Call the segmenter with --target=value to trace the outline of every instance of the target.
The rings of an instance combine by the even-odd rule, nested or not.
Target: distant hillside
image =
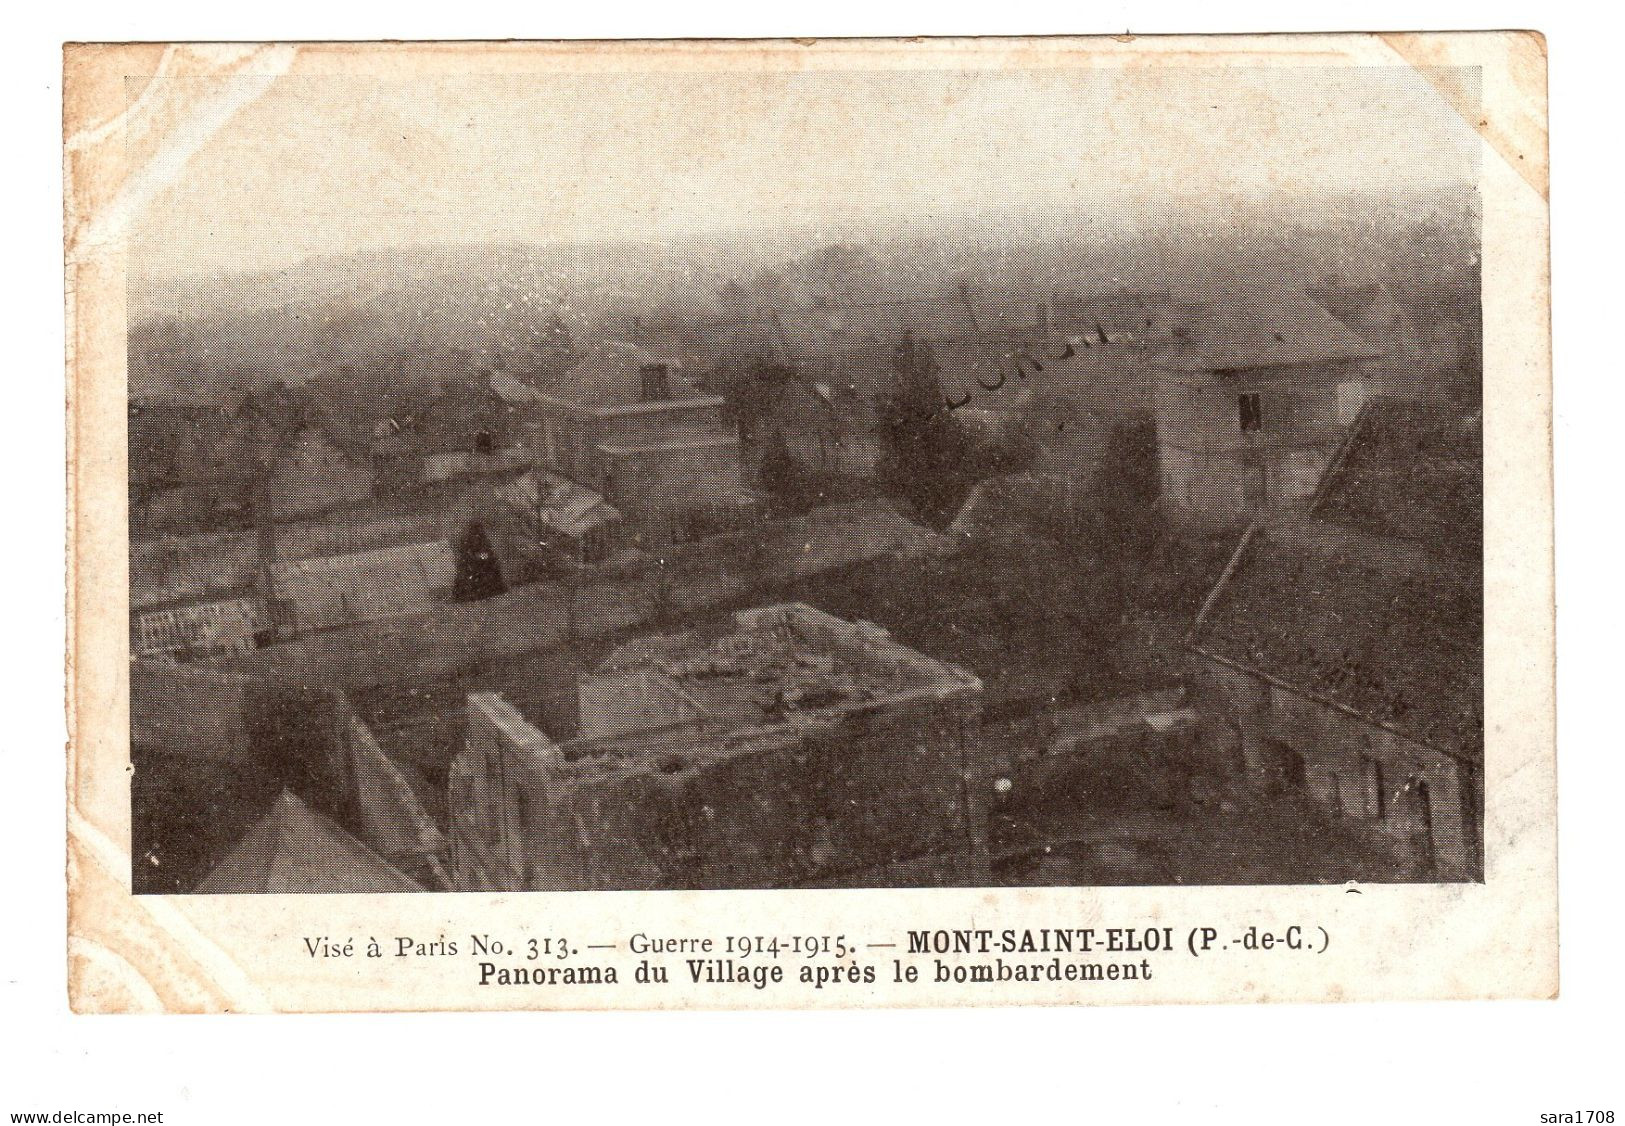
[[[129,344],[131,393],[216,398],[276,379],[295,383],[338,368],[397,369],[416,379],[448,373],[457,366],[531,367],[537,351],[555,347],[561,322],[568,335],[587,333],[612,310],[650,305],[672,294],[715,290],[726,265],[686,247],[682,255],[652,243],[545,247],[495,245],[407,248],[312,260],[284,269],[207,277],[131,277],[129,292],[132,317]]]
[[[891,299],[946,292],[963,283],[988,296],[1167,288],[1217,277],[1244,288],[1311,284],[1334,275],[1351,282],[1380,279],[1397,292],[1476,291],[1477,205],[1474,193],[1463,190],[1416,197],[1180,196],[1153,201],[1121,192],[1085,193],[1064,213],[991,212],[974,222],[926,216],[893,229],[751,232],[659,242],[588,242],[535,245],[492,243],[392,248],[310,260],[285,268],[205,277],[143,274],[136,268],[129,279],[131,393],[223,400],[278,378],[293,383],[348,367],[410,381],[481,367],[526,370],[555,359],[561,335],[582,342],[621,332],[637,316],[704,322],[739,315],[740,308],[872,294]]]

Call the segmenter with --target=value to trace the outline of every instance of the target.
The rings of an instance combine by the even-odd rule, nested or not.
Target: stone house
[[[634,545],[645,548],[689,540],[747,524],[757,517],[761,498],[744,484],[737,431],[724,419],[724,399],[698,390],[674,364],[633,345],[610,341],[592,350],[574,367],[524,395],[530,402],[521,428],[523,444],[539,466],[566,477],[597,494],[625,518],[627,539]]]
[[[522,446],[521,424],[531,397],[529,385],[503,372],[490,372],[465,380],[446,380],[427,393],[417,396],[386,417],[371,420],[368,436],[370,457],[378,492],[388,494],[465,477],[505,472],[527,465],[531,455]]]
[[[1266,512],[1302,504],[1311,496],[1367,394],[1368,362],[1380,354],[1312,301],[1286,293],[1267,303],[1240,297],[1184,307],[1170,331],[1170,340],[1150,355],[1164,508],[1180,524],[1198,527],[1238,526]]]
[[[1477,420],[1437,406],[1376,399],[1363,411],[1308,512],[1263,519],[1247,532],[1189,636],[1193,689],[1214,754],[1265,791],[1312,801],[1330,815],[1363,828],[1393,857],[1393,869],[1373,878],[1467,881],[1483,879],[1483,604],[1481,552],[1482,459]]]

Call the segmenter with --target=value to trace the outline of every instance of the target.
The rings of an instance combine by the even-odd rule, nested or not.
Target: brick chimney
[[[647,403],[668,401],[671,397],[668,365],[664,363],[648,363],[640,366],[641,384],[641,401]]]

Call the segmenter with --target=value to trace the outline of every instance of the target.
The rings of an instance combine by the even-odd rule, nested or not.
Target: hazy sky
[[[839,227],[1065,208],[1110,195],[1119,219],[1124,191],[1152,209],[1169,194],[1415,190],[1476,182],[1479,139],[1424,79],[1410,68],[1268,69],[1131,68],[1025,71],[477,77],[401,80],[285,76],[236,113],[146,202],[131,233],[137,270],[218,270],[282,265],[308,256],[425,242],[642,239],[780,225]]]

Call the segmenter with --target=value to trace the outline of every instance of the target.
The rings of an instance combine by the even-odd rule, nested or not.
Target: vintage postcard
[[[1021,1005],[1555,996],[1558,983],[1544,42],[1508,34],[460,44],[70,45],[65,54],[66,267],[70,325],[69,994],[79,1012]]]

